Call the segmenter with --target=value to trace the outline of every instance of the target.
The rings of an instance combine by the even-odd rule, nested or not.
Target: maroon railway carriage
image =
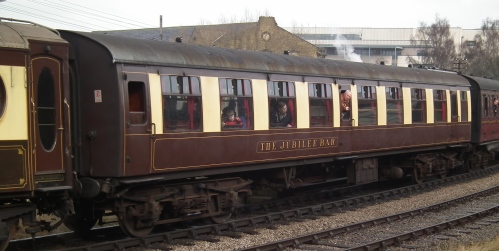
[[[374,182],[380,177],[396,178],[410,172],[419,183],[426,176],[443,175],[463,162],[461,153],[469,143],[471,132],[470,83],[458,74],[355,63],[174,43],[133,39],[102,34],[62,31],[61,36],[71,44],[74,102],[78,116],[74,116],[75,166],[81,187],[76,211],[93,213],[75,217],[67,223],[74,228],[90,227],[103,210],[113,210],[118,216],[121,225],[128,234],[138,236],[149,233],[154,225],[204,217],[218,218],[253,192],[259,193],[271,188],[282,189],[344,179],[350,183]],[[293,121],[287,128],[272,128],[270,121],[278,102],[284,102]],[[234,109],[245,123],[239,129],[223,127],[223,113],[226,108]],[[339,94],[346,89],[352,92],[351,109],[346,116],[340,111]]]
[[[68,190],[72,189],[72,169],[70,161],[71,153],[70,149],[69,110],[68,43],[59,36],[58,32],[29,22],[0,19],[0,250],[4,250],[11,237],[15,234],[17,224],[21,218],[27,232],[35,232],[50,229],[50,226],[37,223],[35,217],[36,209],[41,213],[54,213],[59,216],[66,214],[65,209]]]
[[[467,157],[467,163],[466,167],[471,170],[486,167],[488,162],[495,159],[495,155],[499,148],[499,113],[498,104],[494,105],[494,100],[499,100],[499,81],[490,79],[471,76],[466,76],[472,87],[472,122],[471,143],[474,148],[473,151],[470,151],[470,156]]]
[[[131,236],[145,236],[157,225],[208,217],[216,221],[225,220],[231,208],[248,200],[268,199],[287,189],[323,183],[358,184],[410,175],[417,183],[430,176],[444,176],[451,170],[463,164],[470,170],[484,167],[495,158],[499,140],[497,108],[492,101],[499,96],[499,81],[463,76],[452,73],[300,57],[117,37],[101,34],[61,31],[62,38],[50,29],[22,21],[0,22],[0,248],[4,249],[15,231],[18,220],[22,219],[28,233],[51,229],[51,224],[35,221],[35,212],[60,216],[68,227],[77,231],[88,231],[106,210],[117,215],[123,230]],[[274,119],[283,116],[282,106],[289,121],[281,128]],[[341,94],[349,91],[351,101],[342,103]],[[237,124],[226,123],[231,111],[237,119]]]

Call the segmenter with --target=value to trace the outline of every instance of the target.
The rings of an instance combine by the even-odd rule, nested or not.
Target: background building
[[[411,39],[417,32],[418,28],[345,28],[323,27],[302,27],[280,28],[273,17],[260,17],[258,22],[172,27],[126,30],[100,31],[95,32],[114,35],[173,42],[178,41],[180,37],[182,42],[207,46],[260,51],[274,53],[287,53],[294,55],[312,57],[324,57],[329,59],[344,60],[377,64],[382,62],[386,65],[405,67],[409,65],[409,56],[419,61],[424,54],[424,49],[411,44]],[[456,51],[459,55],[461,45],[474,46],[474,36],[481,31],[476,29],[450,28],[450,31],[454,39]]]
[[[120,36],[135,37],[145,39],[149,39],[172,42],[176,41],[178,37],[181,37],[182,42],[202,45],[206,46],[261,51],[275,53],[284,53],[285,51],[291,55],[295,55],[311,57],[322,57],[321,49],[307,41],[278,26],[274,17],[260,17],[258,22],[192,26],[172,27],[127,30],[99,31],[95,32]]]
[[[378,64],[383,61],[386,65],[391,65],[407,67],[409,63],[408,57],[412,57],[419,61],[420,57],[424,56],[424,50],[411,44],[411,38],[417,33],[417,28],[345,28],[323,27],[294,27],[285,29],[324,50],[327,58],[339,60],[345,60]],[[468,46],[473,46],[474,36],[481,30],[475,29],[450,28],[450,31],[454,39],[456,50],[459,54],[461,44]]]

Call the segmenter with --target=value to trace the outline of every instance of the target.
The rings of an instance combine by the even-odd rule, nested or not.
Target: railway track
[[[239,209],[237,219],[225,223],[196,226],[155,234],[142,238],[131,238],[115,237],[114,239],[103,237],[97,241],[82,241],[78,243],[78,247],[67,246],[63,248],[48,248],[44,250],[123,250],[130,247],[155,248],[161,247],[166,243],[172,244],[177,243],[188,245],[196,240],[208,242],[217,242],[220,237],[239,238],[246,234],[253,235],[258,233],[260,229],[275,229],[277,225],[316,219],[320,217],[333,215],[344,211],[367,206],[385,201],[402,198],[409,195],[436,188],[443,185],[480,177],[496,172],[499,167],[496,167],[469,174],[465,174],[432,181],[422,184],[357,196],[352,196],[352,193],[362,193],[363,189],[354,187],[354,192],[348,192],[349,198],[306,206],[297,203],[300,199],[296,198],[259,204]],[[27,239],[24,243],[20,242],[10,246],[9,250],[25,250],[33,244]],[[335,195],[346,193],[338,190],[324,191]],[[44,242],[40,238],[34,244]],[[108,233],[115,230],[108,229],[104,231]],[[324,199],[324,193],[318,197]],[[311,199],[303,199],[305,203]],[[258,215],[251,215],[258,211]]]
[[[281,250],[288,248],[315,250],[347,250],[352,251],[381,250],[393,245],[402,246],[404,241],[416,239],[424,235],[437,234],[445,230],[463,226],[470,223],[483,224],[499,223],[499,185],[494,187],[468,195],[439,203],[426,207],[371,220],[356,223],[345,226],[332,228],[315,232],[305,235],[286,239],[238,250],[252,251]],[[480,220],[492,215],[498,216],[484,221]],[[478,200],[477,197],[485,197]]]

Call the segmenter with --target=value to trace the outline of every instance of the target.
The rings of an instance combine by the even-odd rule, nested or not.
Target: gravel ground
[[[431,205],[436,203],[465,195],[491,187],[499,183],[499,173],[489,177],[438,189],[426,193],[372,205],[352,211],[347,211],[328,217],[321,217],[316,220],[309,220],[301,222],[294,222],[284,225],[277,225],[277,229],[273,230],[264,228],[258,229],[259,234],[255,235],[242,234],[243,238],[237,239],[226,237],[213,237],[219,239],[219,242],[213,243],[202,241],[189,241],[189,245],[179,245],[163,244],[162,248],[170,248],[181,251],[196,250],[234,250],[274,241],[308,233],[368,220],[390,215],[397,213]],[[485,241],[496,237],[499,230],[498,224],[485,227],[487,234],[475,234],[461,235],[457,241],[455,237],[445,241],[436,239],[430,236],[417,242],[418,247],[426,243],[422,250],[436,250],[431,248],[433,248],[457,245],[457,243],[473,243]],[[142,249],[149,251],[162,250],[160,249]],[[433,243],[428,243],[429,238]],[[497,228],[495,230],[488,228]]]

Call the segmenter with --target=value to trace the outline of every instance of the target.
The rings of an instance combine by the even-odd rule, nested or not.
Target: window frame
[[[267,83],[268,96],[269,102],[269,128],[273,129],[286,128],[296,128],[297,121],[296,102],[296,87],[295,82],[287,81],[269,80]],[[288,107],[288,111],[291,117],[291,127],[276,126],[272,126],[272,117],[277,111],[277,104],[284,101]]]
[[[143,125],[147,123],[146,96],[146,84],[142,81],[130,81],[127,83],[128,99],[128,104],[129,120],[130,124],[135,125]]]
[[[489,103],[490,97],[487,95],[489,94],[483,94],[482,97],[482,102],[483,107],[482,118],[489,118],[490,114],[489,112],[490,106],[489,108],[490,101]]]
[[[412,123],[427,123],[427,116],[426,107],[427,103],[426,96],[426,90],[421,88],[411,88],[411,118]],[[416,121],[414,120],[415,116],[415,111],[420,111],[421,113],[421,121]],[[416,109],[414,108],[415,102],[417,102],[423,106]],[[417,97],[416,93],[418,93]]]
[[[325,127],[333,125],[332,107],[332,88],[331,84],[325,83],[308,83],[309,97],[309,128],[316,127]],[[323,117],[321,116],[312,116],[313,112],[313,107],[320,107],[325,108],[325,112],[324,121],[319,121],[323,119],[316,120],[315,117]],[[322,103],[324,106],[313,106],[312,103]],[[324,112],[324,109],[321,110]]]
[[[161,75],[160,79],[163,104],[162,108],[163,112],[164,132],[202,131],[203,127],[202,106],[202,94],[200,78],[196,76],[166,75]],[[176,103],[174,109],[166,110],[169,102]],[[167,120],[167,114],[173,117],[172,121]],[[178,106],[179,100],[183,103],[179,111]],[[188,86],[183,85],[184,79],[187,79]],[[168,83],[165,83],[164,79],[168,78]],[[178,79],[182,79],[182,83],[180,85]],[[175,77],[175,83],[171,81]],[[179,120],[181,124],[179,129]],[[177,87],[173,85],[177,83]],[[179,117],[185,119],[178,119]]]
[[[7,105],[7,98],[6,87],[4,82],[1,76],[0,77],[0,121],[5,113]]]
[[[369,125],[378,125],[378,113],[377,108],[378,110],[377,97],[377,81],[357,80],[355,82],[357,94],[358,121],[358,126]],[[369,108],[363,108],[366,104]]]
[[[403,124],[404,122],[404,111],[403,106],[404,102],[403,97],[402,88],[397,86],[386,86],[385,88],[386,102],[386,107],[387,125],[396,124]],[[391,122],[389,118],[391,117],[390,114],[396,114],[399,121],[395,122]],[[392,107],[388,104],[394,104],[394,105],[399,108],[393,109],[389,107]],[[390,94],[393,89],[397,90],[394,93],[395,97]]]
[[[40,141],[42,148],[46,151],[52,151],[55,147],[57,143],[57,135],[56,131],[57,125],[57,116],[56,92],[56,77],[49,67],[43,67],[38,77],[36,99],[36,118]]]
[[[497,110],[496,108],[495,110],[494,103],[494,99],[499,99],[499,96],[498,98],[497,94],[491,94],[490,99],[490,108],[491,118],[496,118],[498,117]]]
[[[434,107],[433,105],[434,113],[434,123],[446,123],[447,121],[447,99],[446,90],[438,89],[433,89],[432,91],[433,97],[433,101]]]
[[[469,121],[468,114],[468,98],[467,91],[460,91],[460,95],[461,97],[460,101],[461,105],[461,115],[460,122],[467,121]]]
[[[222,118],[221,129],[223,130],[246,129],[254,129],[253,116],[254,112],[253,99],[253,87],[251,79],[223,78],[219,78],[220,101],[221,109],[221,120]],[[223,123],[225,116],[225,109],[230,106],[232,100],[235,100],[236,108],[235,112],[237,117],[242,118],[242,123],[243,123],[241,127],[225,127]],[[242,108],[239,108],[240,104],[239,100],[242,101]],[[223,104],[227,102],[227,106]],[[244,116],[240,115],[244,112]]]

